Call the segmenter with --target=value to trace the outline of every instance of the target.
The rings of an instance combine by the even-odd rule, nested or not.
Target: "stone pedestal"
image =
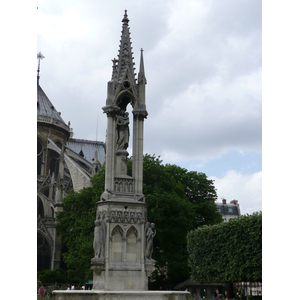
[[[104,258],[100,259],[95,258],[91,259],[93,272],[93,290],[97,290],[118,291],[122,290],[137,291],[148,291],[148,278],[155,269],[155,260],[145,258],[144,254],[145,250],[145,226],[147,211],[147,207],[145,203],[140,201],[134,200],[134,195],[124,191],[120,192],[108,194],[106,200],[97,202],[97,216],[106,223]]]
[[[105,300],[165,300],[186,300],[189,294],[188,292],[172,291],[104,291],[72,290],[64,291],[56,290],[52,292],[54,293],[56,300]]]
[[[155,265],[156,261],[152,259],[150,260],[146,259],[145,266],[145,270],[148,278],[149,276],[150,278],[151,273],[154,272],[155,268]]]
[[[116,158],[116,174],[119,175],[127,175],[127,158],[129,154],[126,150],[118,150],[115,152]]]
[[[96,258],[92,258],[91,261],[92,266],[91,268],[93,271],[93,289],[96,290],[107,290],[106,284],[105,283],[104,276],[105,264],[104,259]]]

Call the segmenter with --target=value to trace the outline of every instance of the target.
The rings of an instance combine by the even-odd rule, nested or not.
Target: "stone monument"
[[[188,292],[159,291],[148,291],[148,278],[155,269],[155,261],[152,256],[156,232],[154,223],[150,223],[147,218],[147,206],[143,192],[143,131],[144,121],[148,114],[146,109],[145,96],[145,86],[147,82],[144,69],[143,52],[141,48],[140,65],[138,76],[136,80],[127,13],[125,9],[118,58],[113,60],[112,77],[108,83],[106,105],[102,108],[107,117],[106,145],[105,190],[97,203],[93,245],[95,254],[91,261],[91,267],[93,271],[93,287],[91,291],[54,291],[57,300],[81,299],[162,299],[185,300]],[[132,176],[127,176],[127,159],[129,154],[127,150],[132,137]],[[133,121],[133,134],[129,129],[129,107],[132,107]]]
[[[153,242],[154,233],[150,224],[147,220],[147,207],[143,193],[143,132],[144,120],[147,116],[145,100],[145,89],[146,81],[143,58],[143,50],[141,50],[140,67],[137,80],[135,74],[129,27],[129,19],[125,10],[118,59],[113,59],[112,79],[108,82],[106,106],[102,107],[107,116],[106,149],[105,182],[105,191],[97,205],[97,215],[95,223],[95,230],[94,243],[95,257],[91,260],[93,272],[93,289],[118,290],[148,290],[148,278],[155,268],[155,262],[152,258]],[[127,150],[130,142],[131,135],[129,131],[129,107],[132,107],[133,120],[132,147],[132,176],[127,176],[127,159],[129,154]]]

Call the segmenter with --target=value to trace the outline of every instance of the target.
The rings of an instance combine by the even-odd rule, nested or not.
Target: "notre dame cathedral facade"
[[[55,269],[61,267],[62,260],[61,255],[64,245],[57,233],[55,227],[56,213],[63,209],[62,200],[71,188],[78,192],[83,188],[91,185],[90,178],[103,166],[105,159],[105,145],[103,142],[91,141],[73,138],[73,131],[70,127],[70,121],[67,125],[62,118],[60,112],[58,112],[41,87],[39,81],[39,69],[38,67],[37,86],[37,270],[41,271],[45,269]],[[38,57],[39,60],[44,57],[39,52]]]

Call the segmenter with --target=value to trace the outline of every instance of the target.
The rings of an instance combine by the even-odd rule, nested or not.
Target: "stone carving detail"
[[[154,231],[153,232],[155,224],[153,223],[149,224],[151,223],[147,222],[145,228],[145,255],[146,259],[151,260],[152,260],[153,246],[153,238],[154,238],[156,234],[156,230]]]
[[[94,222],[95,226],[94,231],[94,240],[93,245],[95,254],[95,258],[99,258],[103,259],[104,257],[105,246],[106,236],[106,228],[105,217],[106,211],[99,211],[97,214],[96,220]]]
[[[133,179],[117,178],[115,178],[115,192],[130,193],[134,193],[134,186]]]
[[[124,112],[122,109],[117,117],[116,123],[117,129],[117,150],[125,150],[128,148],[129,142],[129,116],[128,112]]]
[[[122,242],[122,241],[124,237],[124,231],[119,224],[117,226],[113,227],[113,229],[111,231],[111,237],[115,236],[113,237],[115,238],[114,242]]]
[[[116,224],[110,228],[110,240],[112,240],[112,238],[115,234],[116,232],[120,233],[120,235],[124,241],[126,240],[128,233],[129,229],[134,231],[135,235],[136,233],[137,241],[139,241],[141,240],[140,235],[140,230],[139,226],[127,224]]]
[[[126,210],[115,209],[110,211],[107,217],[107,221],[113,223],[138,223],[138,224],[142,222],[142,214],[140,211]]]

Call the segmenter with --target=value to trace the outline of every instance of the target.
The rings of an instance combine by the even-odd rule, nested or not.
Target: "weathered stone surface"
[[[147,219],[147,207],[143,193],[143,122],[147,115],[145,100],[145,87],[146,81],[144,70],[142,53],[138,84],[135,77],[133,57],[126,10],[123,21],[120,49],[118,59],[113,59],[113,71],[112,78],[108,83],[106,106],[102,109],[107,115],[106,146],[105,187],[105,191],[101,196],[97,205],[97,216],[101,214],[101,225],[98,217],[96,217],[94,243],[95,257],[103,258],[103,267],[99,268],[92,259],[93,279],[93,290],[117,291],[121,290],[134,291],[148,291],[148,278],[155,268],[155,261],[151,259],[153,248],[153,238],[155,234],[150,228],[147,232],[148,242],[146,242],[146,225],[150,224]],[[128,145],[132,145],[132,176],[128,176],[127,169]],[[129,131],[130,116],[127,110],[131,105],[133,116],[132,135]],[[146,246],[148,247],[147,258],[145,256]],[[101,230],[105,228],[105,233]],[[105,235],[105,240],[101,241]]]
[[[81,299],[88,300],[121,300],[185,300],[189,294],[188,292],[170,291],[100,291],[90,290],[92,291],[84,290],[74,290],[64,291],[56,290],[52,292],[54,293],[56,300],[83,300]]]
[[[93,289],[96,290],[107,290],[107,287],[105,283],[103,270],[104,271],[105,270],[105,266],[104,259],[102,258],[92,258],[91,261],[92,266],[91,268],[93,272]]]

